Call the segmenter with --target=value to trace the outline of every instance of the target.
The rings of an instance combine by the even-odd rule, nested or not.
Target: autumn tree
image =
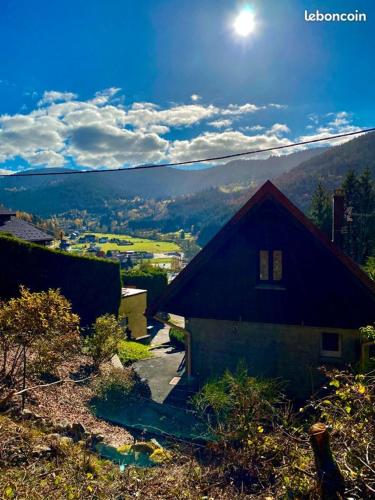
[[[86,345],[88,352],[92,357],[96,368],[102,363],[109,360],[117,351],[118,344],[124,337],[124,331],[121,325],[114,315],[106,314],[105,315],[98,317],[92,327],[92,333],[86,340]]]
[[[19,296],[1,304],[0,309],[0,354],[2,358],[0,376],[0,390],[13,389],[22,381],[22,389],[26,388],[26,379],[33,366],[46,371],[55,367],[55,365],[71,353],[79,343],[79,316],[71,312],[71,303],[57,290],[52,290],[37,292],[33,292],[21,286]]]

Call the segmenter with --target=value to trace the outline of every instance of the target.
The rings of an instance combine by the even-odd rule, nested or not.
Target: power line
[[[322,142],[339,138],[351,136],[375,131],[375,127],[352,132],[344,133],[322,138],[314,139],[292,143],[284,145],[249,151],[208,158],[189,160],[178,162],[170,163],[138,165],[133,167],[112,168],[112,169],[91,170],[75,171],[75,170],[60,172],[49,172],[17,173],[9,175],[5,174],[1,174],[0,177],[26,177],[39,176],[91,174],[115,172],[157,168],[169,167],[173,167],[192,164],[209,162],[245,156],[289,148],[309,144]]]

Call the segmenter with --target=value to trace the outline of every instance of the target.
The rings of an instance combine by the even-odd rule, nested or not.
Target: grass
[[[171,328],[169,332],[170,342],[178,348],[185,349],[185,336],[183,332],[182,331],[175,328]]]
[[[119,343],[118,349],[118,355],[121,361],[124,365],[128,365],[135,362],[139,360],[146,359],[152,356],[148,346],[143,345],[143,344],[131,341],[124,340]]]
[[[102,251],[107,252],[108,250],[126,251],[139,251],[155,253],[161,253],[177,251],[181,251],[180,247],[177,243],[165,241],[149,240],[151,239],[133,237],[129,235],[106,233],[93,233],[83,233],[82,236],[86,234],[94,234],[98,238],[105,237],[112,238],[116,238],[120,240],[125,240],[134,244],[130,245],[118,245],[115,243],[107,243],[101,244],[97,242],[95,243]],[[72,244],[72,250],[84,250],[85,244]]]

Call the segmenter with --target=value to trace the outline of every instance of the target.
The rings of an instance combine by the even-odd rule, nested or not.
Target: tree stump
[[[318,485],[320,497],[323,500],[339,500],[344,498],[344,494],[345,486],[344,479],[334,458],[330,449],[329,434],[326,425],[322,423],[316,423],[310,427],[309,431],[311,443],[314,454],[316,469]]]

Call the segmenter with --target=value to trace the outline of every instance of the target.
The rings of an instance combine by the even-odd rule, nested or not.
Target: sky
[[[56,167],[114,168],[167,161],[181,161],[282,145],[294,141],[328,136],[375,126],[375,67],[373,60],[375,45],[375,2],[368,0],[256,0],[247,2],[224,0],[0,0],[0,173],[4,174],[25,169]],[[367,22],[305,22],[305,10],[309,12],[365,12]],[[247,37],[241,36],[234,29],[235,19],[245,8],[253,13],[254,29]]]

